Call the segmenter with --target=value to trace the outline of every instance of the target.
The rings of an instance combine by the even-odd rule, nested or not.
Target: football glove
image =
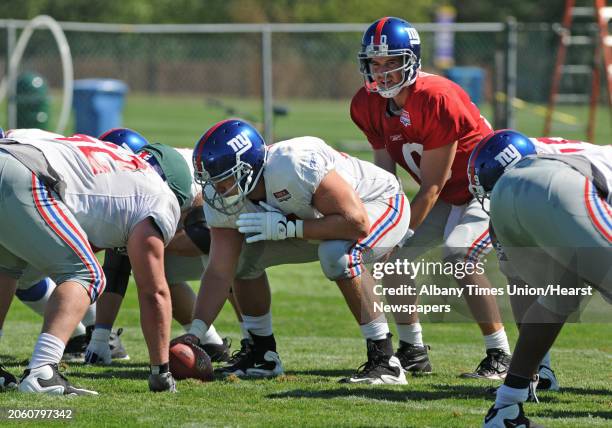
[[[239,232],[247,235],[246,240],[247,243],[252,243],[264,240],[271,240],[275,241],[282,240],[289,238],[303,238],[303,220],[290,221],[279,211],[275,208],[262,201],[260,205],[267,211],[258,213],[247,213],[241,214],[236,222]]]
[[[175,380],[170,372],[164,372],[166,373],[150,374],[148,381],[150,391],[155,392],[166,392],[175,393],[177,392]]]
[[[89,343],[86,349],[85,354],[85,363],[87,364],[110,365],[112,361],[111,352],[110,346],[108,340],[104,341],[98,340],[92,338]]]
[[[15,376],[10,373],[11,372],[6,371],[4,367],[0,364],[0,392],[2,391],[16,389],[18,385],[18,382]]]

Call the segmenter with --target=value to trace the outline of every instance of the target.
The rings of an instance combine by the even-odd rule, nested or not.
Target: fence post
[[[273,91],[272,84],[273,80],[272,71],[272,44],[271,29],[269,25],[264,25],[262,28],[262,80],[263,102],[264,139],[269,144],[273,143]]]
[[[7,121],[7,129],[15,129],[17,125],[16,87],[17,76],[15,74],[18,70],[13,70],[10,66],[12,56],[15,48],[17,36],[16,37],[17,28],[16,24],[11,19],[7,23],[7,67],[6,65],[7,73]]]
[[[505,100],[506,128],[515,128],[515,118],[513,104],[516,97],[517,73],[517,52],[518,38],[517,23],[515,18],[511,16],[506,19],[506,67],[504,75],[505,75]]]

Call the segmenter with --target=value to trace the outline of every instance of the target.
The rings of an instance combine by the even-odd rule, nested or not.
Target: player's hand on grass
[[[148,381],[150,391],[155,392],[168,392],[175,393],[177,392],[175,380],[170,372],[165,372],[167,373],[150,374]]]
[[[12,390],[17,388],[18,384],[16,377],[9,372],[0,364],[0,392],[3,391]]]
[[[239,232],[247,235],[246,240],[247,243],[252,243],[264,240],[272,240],[276,241],[291,238],[301,238],[303,235],[303,223],[301,220],[291,221],[275,208],[262,201],[260,205],[267,211],[258,213],[247,213],[241,214],[236,222]]]
[[[85,354],[85,363],[87,364],[110,365],[112,361],[110,345],[109,345],[108,341],[98,340],[92,338],[89,343],[86,349]]]

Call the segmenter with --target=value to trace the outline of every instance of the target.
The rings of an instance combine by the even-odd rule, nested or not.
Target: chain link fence
[[[323,102],[336,102],[341,115],[348,121],[348,107],[351,97],[362,84],[356,57],[360,44],[361,34],[368,24],[328,25],[324,24],[150,25],[135,26],[106,24],[61,23],[70,47],[74,66],[74,78],[115,78],[126,82],[129,88],[128,106],[133,95],[141,95],[161,99],[165,97],[200,97],[209,101],[231,99],[237,107],[225,109],[225,113],[241,113],[241,105],[262,105],[252,110],[252,116],[261,122],[266,134],[276,133],[285,134],[282,125],[272,127],[272,113],[284,113],[277,103],[281,102],[290,115],[301,110],[297,107],[292,109],[292,103]],[[504,24],[453,24],[455,65],[481,67],[485,73],[482,109],[493,123],[494,110],[511,84],[508,67],[508,29]],[[544,104],[548,100],[550,82],[558,40],[552,24],[518,25],[516,29],[516,97],[531,103]],[[31,70],[44,76],[53,90],[62,87],[62,73],[57,46],[47,30],[37,30],[29,43],[20,66],[20,71]],[[434,34],[444,28],[437,24],[415,24],[422,37],[422,64],[426,71],[441,73],[434,68]],[[0,21],[0,74],[6,70],[10,46],[26,23],[21,21]],[[317,122],[313,120],[311,133],[316,135]],[[349,140],[360,134],[352,132],[344,138]],[[503,112],[504,117],[511,116],[512,109]]]

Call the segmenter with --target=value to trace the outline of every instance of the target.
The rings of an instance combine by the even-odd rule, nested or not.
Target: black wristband
[[[168,362],[160,365],[151,365],[150,368],[151,374],[161,374],[169,372],[169,364]]]

